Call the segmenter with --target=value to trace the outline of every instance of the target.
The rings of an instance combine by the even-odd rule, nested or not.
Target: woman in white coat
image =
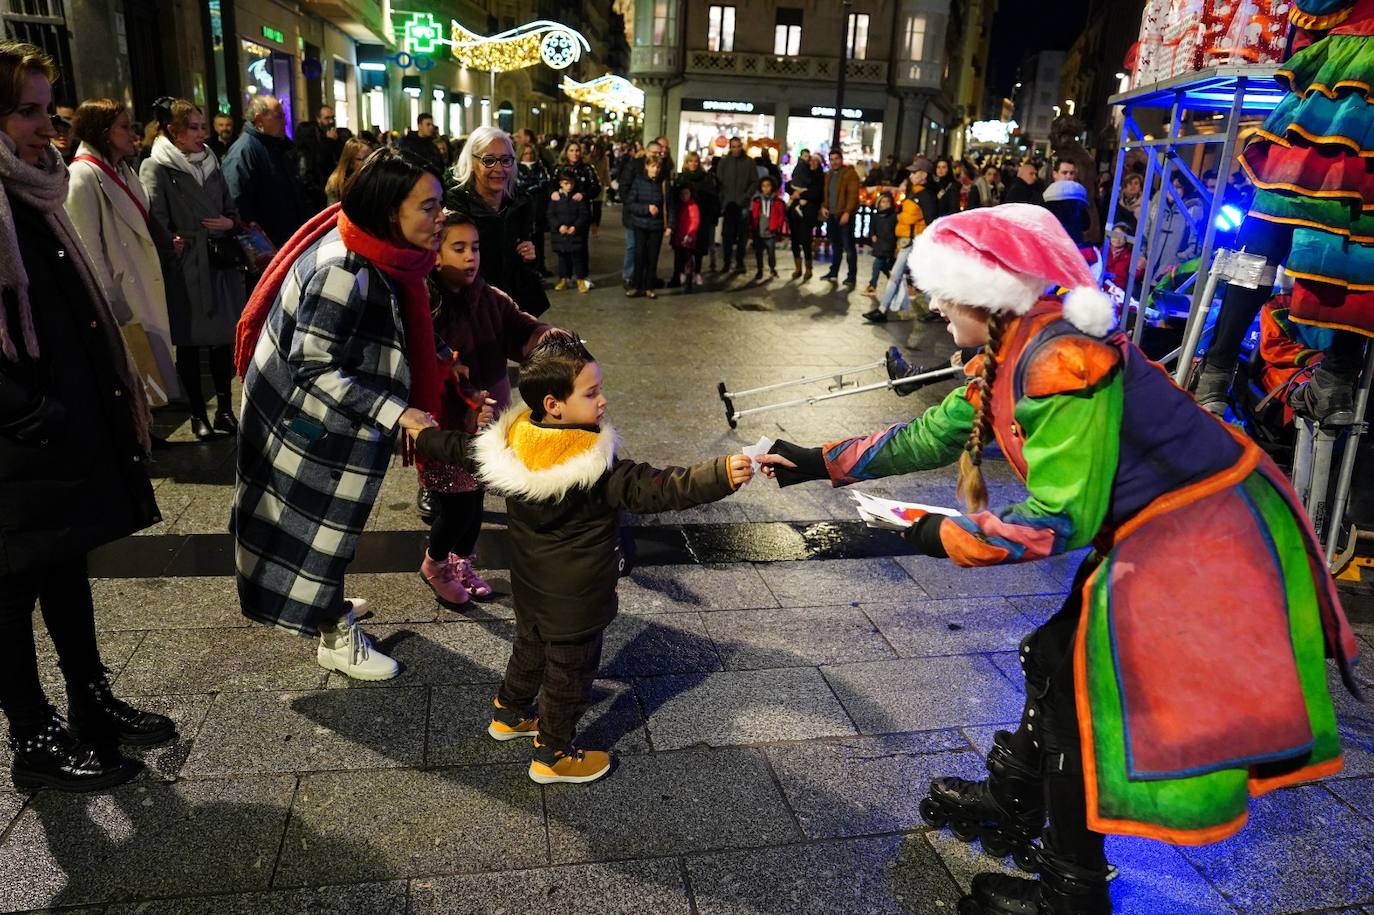
[[[111,295],[121,322],[138,321],[146,333],[161,378],[155,379],[169,398],[180,394],[172,347],[165,281],[159,253],[159,242],[171,246],[171,238],[149,219],[148,199],[135,173],[123,160],[135,153],[137,138],[124,105],[108,98],[83,101],[73,117],[72,140],[80,144],[71,165],[66,211],[96,265],[112,280]]]

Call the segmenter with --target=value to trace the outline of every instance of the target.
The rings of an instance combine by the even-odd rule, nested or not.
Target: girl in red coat
[[[776,262],[776,244],[778,239],[784,236],[786,225],[785,204],[776,196],[776,185],[773,177],[765,176],[759,180],[759,192],[751,201],[750,224],[754,240],[757,270],[754,280],[758,282],[763,280],[763,266],[765,251],[768,259],[770,279],[777,279]]]
[[[674,252],[674,269],[670,287],[682,282],[684,294],[692,292],[694,281],[700,269],[699,260],[696,249],[701,224],[700,209],[691,186],[683,185],[678,188],[671,225],[671,235],[670,242]]]

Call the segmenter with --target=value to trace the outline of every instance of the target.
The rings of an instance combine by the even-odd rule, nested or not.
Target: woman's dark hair
[[[537,421],[544,418],[543,404],[545,396],[553,396],[556,400],[564,401],[572,394],[577,376],[585,366],[596,361],[582,340],[574,335],[570,337],[559,334],[550,334],[532,350],[520,370],[518,386],[522,398],[531,410],[531,418]]]
[[[54,62],[43,50],[29,43],[11,40],[0,40],[0,116],[6,116],[18,109],[29,74],[42,74],[50,83],[56,81],[59,74]]]
[[[110,130],[119,116],[127,111],[125,105],[112,99],[101,98],[83,101],[77,109],[73,117],[71,134],[76,141],[89,145],[107,159],[113,159],[109,136]]]
[[[443,183],[438,173],[423,160],[413,154],[389,147],[382,147],[370,154],[359,169],[343,186],[342,211],[355,226],[379,239],[391,239],[394,234],[391,219],[419,180],[427,173]]]
[[[154,101],[152,110],[161,133],[171,139],[174,131],[183,131],[187,129],[193,114],[201,113],[200,108],[189,100],[170,97],[162,97]]]
[[[457,226],[469,225],[476,226],[475,222],[466,214],[458,211],[446,210],[442,227],[445,229]]]

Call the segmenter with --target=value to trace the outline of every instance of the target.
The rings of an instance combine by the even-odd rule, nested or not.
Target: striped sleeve
[[[906,423],[895,424],[874,434],[835,442],[823,447],[822,454],[833,485],[840,486],[871,479],[946,466],[957,459],[969,437],[975,412],[968,385],[952,391],[940,404],[930,408],[919,418]]]

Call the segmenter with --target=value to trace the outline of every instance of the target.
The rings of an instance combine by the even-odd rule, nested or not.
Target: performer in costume
[[[1325,358],[1308,383],[1295,389],[1291,403],[1326,426],[1349,425],[1354,420],[1352,389],[1362,367],[1365,339],[1374,335],[1374,95],[1374,0],[1295,0],[1290,16],[1296,30],[1294,47],[1298,49],[1276,75],[1289,91],[1245,149],[1240,163],[1257,189],[1253,205],[1240,229],[1236,245],[1284,266],[1295,280],[1290,316],[1296,322],[1337,329]],[[1228,287],[1196,392],[1198,401],[1216,414],[1223,414],[1240,343],[1271,290],[1267,287],[1253,290],[1234,285]]]
[[[869,435],[808,449],[781,440],[761,461],[781,485],[821,478],[840,485],[959,463],[967,515],[923,515],[903,536],[923,552],[969,567],[1029,561],[1092,545],[1062,609],[1020,646],[1028,696],[1019,729],[996,734],[987,782],[936,779],[922,811],[933,823],[956,820],[956,835],[982,834],[986,850],[1039,859],[1040,880],[979,874],[960,912],[1110,913],[1103,833],[1130,834],[1184,844],[1216,842],[1243,827],[1249,796],[1340,770],[1341,756],[1324,660],[1338,657],[1348,685],[1356,647],[1315,538],[1285,478],[1255,444],[1201,409],[1113,325],[1115,314],[1071,240],[1043,207],[1012,204],[946,216],[917,240],[915,279],[949,319],[957,346],[987,345],[967,369],[969,381],[919,418]],[[983,446],[994,438],[1027,487],[1027,501],[990,511],[979,467]],[[1070,290],[1062,301],[1041,293],[1057,285]],[[1029,850],[1049,814],[1038,855]]]

